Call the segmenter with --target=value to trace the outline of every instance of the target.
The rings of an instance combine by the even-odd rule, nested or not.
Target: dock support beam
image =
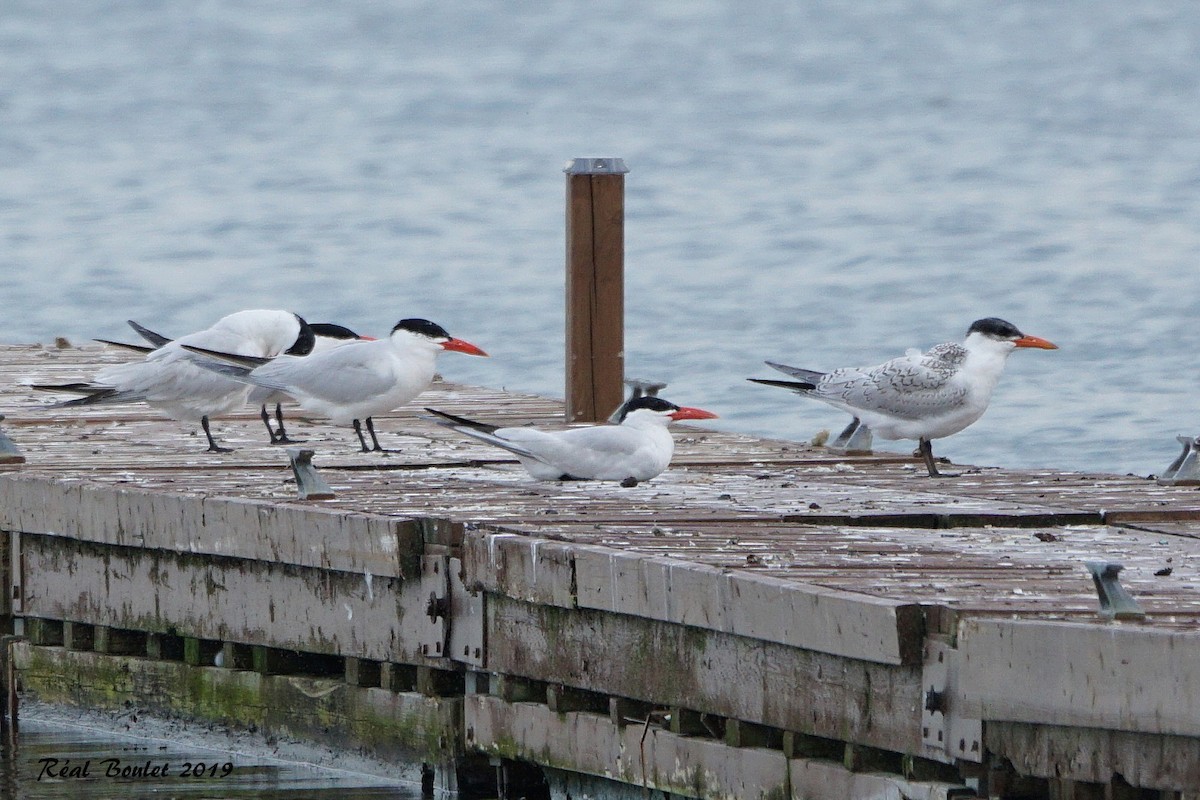
[[[567,165],[566,232],[566,419],[570,422],[597,422],[607,418],[623,401],[624,355],[623,329],[624,303],[624,175],[628,170],[620,158],[576,158]]]

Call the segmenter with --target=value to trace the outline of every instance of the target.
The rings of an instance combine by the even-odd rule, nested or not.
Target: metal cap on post
[[[601,421],[623,403],[624,229],[624,175],[629,171],[621,158],[575,158],[567,164],[566,235],[566,415],[567,421]]]

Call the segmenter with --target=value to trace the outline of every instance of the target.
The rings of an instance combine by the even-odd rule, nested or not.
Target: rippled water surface
[[[119,735],[111,730],[65,723],[68,711],[47,710],[56,721],[23,720],[17,747],[0,749],[0,797],[24,800],[62,800],[85,797],[95,800],[189,799],[258,800],[413,800],[422,797],[420,787],[355,772],[318,767],[281,754],[274,758],[257,745],[239,750],[217,749],[196,744],[197,735],[188,735],[184,744],[164,737],[172,734],[166,725],[157,737]]]
[[[724,429],[799,438],[845,423],[840,412],[743,380],[767,374],[763,358],[819,369],[869,363],[960,336],[974,318],[996,315],[1060,344],[1061,350],[1016,353],[984,419],[936,448],[959,462],[1156,472],[1174,457],[1176,433],[1199,433],[1200,329],[1200,17],[1189,2],[940,2],[928,0],[639,3],[627,0],[498,5],[491,2],[108,2],[5,0],[0,18],[0,341],[128,337],[127,317],[177,336],[242,307],[284,307],[380,335],[403,316],[426,316],[492,352],[492,360],[443,358],[447,378],[562,396],[564,163],[573,156],[621,156],[627,163],[627,373],[670,382],[668,398],[718,411]]]

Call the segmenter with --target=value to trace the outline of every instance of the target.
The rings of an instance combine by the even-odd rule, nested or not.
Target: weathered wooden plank
[[[572,608],[575,604],[573,546],[568,543],[551,541],[514,534],[492,532],[485,530],[467,531],[464,541],[463,562],[466,573],[486,591],[503,594],[516,599]]]
[[[104,487],[32,476],[0,476],[0,527],[111,544],[255,559],[394,577],[411,574],[412,560],[423,548],[418,526],[411,520],[351,514],[320,508],[301,507],[235,498],[205,497]]]
[[[1168,736],[1098,729],[1011,722],[989,722],[985,727],[985,743],[988,751],[1009,760],[1018,774],[1107,784],[1117,773],[1132,786],[1200,793],[1200,746],[1195,737]]]
[[[421,661],[418,641],[404,621],[409,614],[419,623],[429,598],[421,596],[418,582],[255,561],[236,561],[196,555],[94,544],[58,537],[27,534],[21,536],[26,566],[23,602],[28,615],[155,632],[170,632],[200,638],[384,660]]]
[[[917,605],[801,584],[777,578],[735,573],[671,559],[648,557],[640,554],[477,530],[468,535],[466,562],[470,574],[478,575],[485,589],[519,599],[565,607],[580,606],[717,630],[882,663],[917,663],[923,635],[923,610]]]
[[[543,705],[531,703],[509,703],[497,697],[474,695],[466,698],[464,713],[469,745],[495,756],[520,759],[551,765],[571,764],[574,771],[618,780],[678,796],[730,800],[780,797],[786,788],[788,763],[782,751],[759,748],[736,748],[719,741],[678,735],[655,726],[646,731],[639,725],[615,726],[606,714],[587,712],[556,712]]]
[[[957,797],[974,796],[964,785],[939,782],[906,780],[902,776],[877,773],[852,772],[838,763],[817,759],[793,759],[789,763],[792,798],[862,800],[950,800]]]
[[[578,603],[582,607],[628,614],[771,641],[847,657],[892,664],[918,663],[924,632],[923,612],[919,606],[769,577],[708,567],[673,559],[658,558],[603,548],[578,546],[573,550]]]
[[[986,724],[993,720],[1109,729],[1133,732],[1200,736],[1200,632],[1163,631],[1142,625],[1117,623],[1095,624],[971,618],[961,620],[958,634],[960,707],[965,715],[984,720]]]
[[[693,708],[700,704],[706,713],[825,737],[852,741],[909,754],[920,754],[921,667],[876,664],[698,628],[587,609],[576,610],[524,603],[494,594],[487,601],[489,670],[669,706]]]

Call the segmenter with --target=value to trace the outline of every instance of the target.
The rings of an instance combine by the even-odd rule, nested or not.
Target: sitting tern
[[[1058,349],[1046,339],[1026,335],[1010,323],[994,317],[974,321],[963,343],[940,343],[924,353],[915,351],[873,367],[837,369],[826,374],[767,361],[768,365],[799,380],[748,379],[753,382],[786,388],[842,409],[885,439],[917,439],[920,453],[931,477],[939,476],[932,454],[931,440],[955,434],[975,422],[984,413],[1009,355],[1017,348]]]
[[[162,343],[148,352],[142,361],[105,367],[96,374],[92,382],[54,385],[33,385],[36,389],[84,395],[76,399],[56,404],[51,408],[105,404],[144,402],[176,420],[200,420],[211,452],[229,452],[228,448],[219,447],[211,434],[209,417],[229,412],[245,403],[249,390],[245,384],[196,365],[186,346],[201,346],[252,357],[271,357],[284,353],[299,356],[312,351],[315,336],[304,319],[289,311],[255,309],[236,312],[220,319],[209,328],[171,341],[150,332],[149,341]]]
[[[335,424],[352,424],[364,451],[383,451],[374,429],[372,416],[390,411],[410,401],[428,388],[434,378],[436,357],[446,350],[487,357],[485,352],[471,343],[452,337],[439,325],[424,319],[402,319],[386,339],[354,341],[335,348],[302,357],[252,358],[211,348],[186,345],[186,349],[217,360],[206,363],[205,367],[251,385],[281,392],[294,399],[305,411],[328,419]],[[374,447],[367,447],[361,424],[364,419]]]
[[[541,480],[603,480],[620,481],[623,486],[631,486],[659,475],[668,467],[674,450],[674,441],[667,427],[673,421],[717,418],[717,414],[697,408],[681,407],[655,396],[641,396],[628,401],[617,416],[617,423],[572,428],[560,431],[545,431],[530,427],[499,427],[470,420],[430,408],[425,409],[441,418],[439,424],[513,453],[532,477]]]

